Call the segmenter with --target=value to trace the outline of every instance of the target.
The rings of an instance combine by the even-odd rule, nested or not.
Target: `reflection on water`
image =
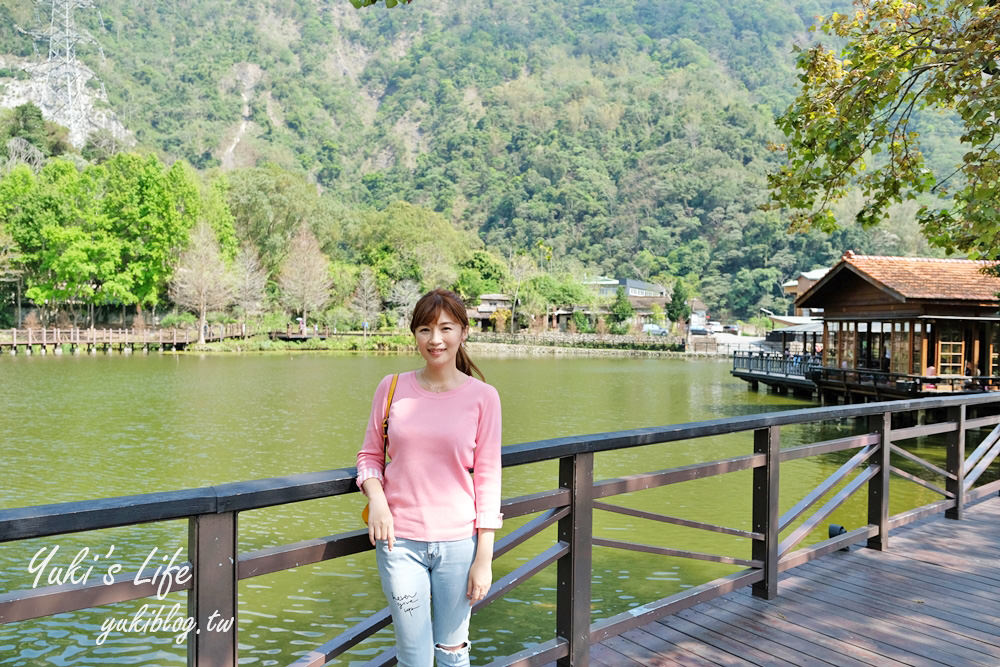
[[[3,448],[0,508],[197,487],[226,482],[352,466],[371,403],[371,393],[382,375],[418,366],[417,356],[276,355],[272,356],[20,357],[0,360]],[[799,399],[746,391],[746,385],[729,377],[727,361],[646,359],[483,359],[476,361],[500,393],[504,407],[503,442],[509,444],[556,437],[646,427],[808,406]],[[240,664],[282,665],[384,607],[373,558],[368,553],[241,581],[239,588]],[[186,596],[181,593],[0,626],[0,665],[184,664],[185,651],[170,632],[111,633],[103,646],[94,643],[108,617],[131,617],[145,604],[184,607]],[[731,566],[595,547],[592,613],[603,618],[738,569]],[[128,571],[139,567],[152,548],[166,553],[187,545],[186,522],[177,521],[0,544],[0,591],[31,586],[28,564],[36,550],[58,544],[64,565],[84,546],[103,554],[114,544],[114,560]],[[554,632],[555,568],[551,566],[473,619],[474,662],[483,662],[550,638]],[[745,471],[609,499],[613,503],[740,529],[750,529],[750,472]],[[357,529],[362,497],[355,494],[242,513],[238,521],[241,552]],[[743,434],[602,453],[596,457],[596,479],[667,468],[751,452],[751,435]],[[594,533],[606,538],[749,558],[749,543],[744,539],[596,511]],[[844,459],[823,457],[789,463],[781,468],[782,508],[789,507],[840,465]],[[503,494],[508,498],[557,486],[555,462],[506,469]],[[858,425],[844,422],[783,428],[784,447],[854,433]],[[498,560],[495,579],[524,563],[554,541],[554,528]],[[346,656],[342,664],[363,661],[392,645],[392,633],[387,628]],[[829,521],[851,526],[865,520],[864,497],[847,502]],[[931,500],[930,493],[912,484],[894,495],[893,512]],[[504,532],[524,522],[508,520]]]

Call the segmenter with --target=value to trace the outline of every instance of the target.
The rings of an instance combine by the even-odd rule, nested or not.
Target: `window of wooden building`
[[[953,324],[947,324],[939,327],[938,334],[938,348],[937,352],[938,366],[938,374],[943,375],[964,375],[964,362],[965,342],[962,328]]]
[[[824,335],[822,355],[822,364],[825,366],[835,366],[837,357],[839,336],[838,335],[840,326],[840,322],[826,322],[824,325]]]
[[[910,343],[910,322],[894,322],[892,325],[892,331],[890,343],[890,354],[891,360],[890,370],[895,373],[908,373],[911,364],[909,357],[912,347]]]
[[[842,335],[841,347],[839,357],[841,361],[841,366],[847,368],[855,368],[855,357],[856,335],[855,327],[853,322],[846,322],[841,325],[843,330],[841,331]]]
[[[924,325],[918,322],[913,324],[913,335],[911,339],[912,343],[910,373],[917,375],[923,375],[926,361],[923,354],[924,336]]]
[[[1000,375],[1000,324],[992,323],[987,326],[990,332],[989,337],[989,369],[988,374],[995,377]]]

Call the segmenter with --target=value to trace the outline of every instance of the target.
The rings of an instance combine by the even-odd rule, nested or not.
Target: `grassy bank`
[[[228,352],[311,351],[411,351],[415,349],[412,334],[400,334],[391,336],[335,336],[325,339],[314,338],[301,341],[293,341],[273,340],[266,336],[257,336],[245,339],[230,339],[225,341],[190,345],[187,350],[198,352]]]

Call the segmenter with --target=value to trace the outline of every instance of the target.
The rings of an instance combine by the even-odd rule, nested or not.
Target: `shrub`
[[[160,326],[167,328],[175,328],[187,326],[194,326],[197,322],[197,318],[193,313],[187,312],[178,313],[176,312],[171,312],[161,318],[160,322]]]

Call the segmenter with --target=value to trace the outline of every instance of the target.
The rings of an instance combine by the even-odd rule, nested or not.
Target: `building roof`
[[[831,269],[831,267],[823,267],[825,268],[815,269],[810,271],[802,272],[798,276],[803,277],[809,280],[818,280],[825,276]]]
[[[822,328],[822,321],[810,316],[780,315],[775,315],[773,314],[768,316],[776,325],[793,326],[803,325],[815,323],[819,323],[820,328]]]
[[[916,300],[1000,303],[996,294],[1000,291],[1000,278],[981,272],[992,262],[961,259],[950,259],[856,255],[851,251],[847,251],[839,262],[819,281],[796,300],[798,307],[822,306],[821,301],[814,304],[808,303],[818,296],[831,281],[846,271],[854,273],[900,302]]]
[[[778,329],[773,329],[771,333],[822,333],[823,329],[823,320],[813,320],[808,322],[796,324]]]

